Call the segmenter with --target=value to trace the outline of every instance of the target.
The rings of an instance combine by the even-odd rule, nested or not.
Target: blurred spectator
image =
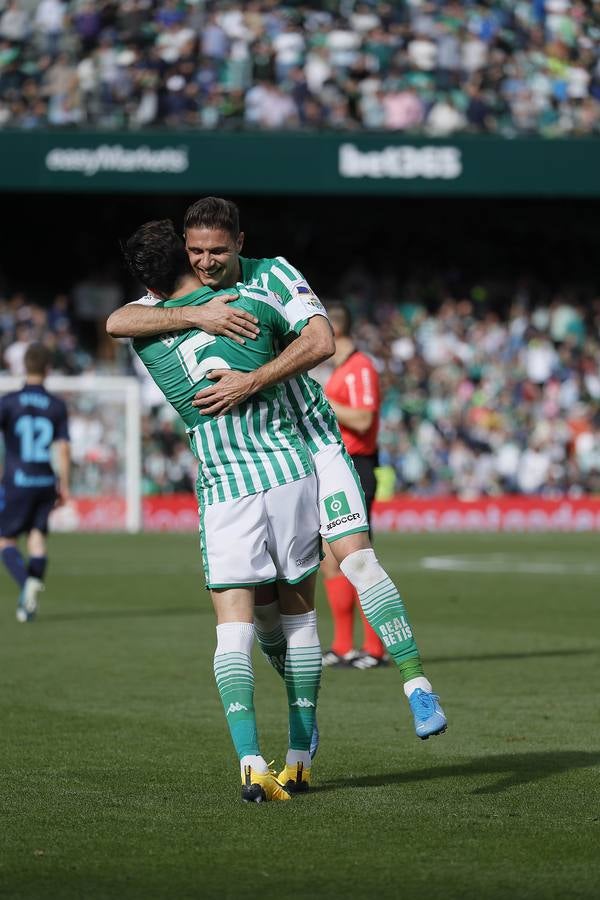
[[[429,112],[425,129],[428,134],[435,137],[442,137],[464,129],[467,123],[465,116],[456,107],[450,98],[441,95],[433,105]]]
[[[510,492],[545,495],[600,493],[600,299],[570,291],[551,295],[539,287],[535,302],[520,282],[495,285],[495,295],[502,300],[494,304],[492,286],[478,285],[459,291],[437,271],[433,281],[396,282],[392,275],[370,276],[359,266],[347,270],[336,294],[354,310],[356,346],[371,356],[381,376],[382,406],[379,440],[381,462],[387,472],[387,492],[403,491],[422,496],[456,496],[467,499]],[[99,276],[75,284],[70,294],[57,294],[46,309],[20,292],[0,299],[0,348],[6,372],[22,375],[22,357],[29,340],[43,340],[53,353],[53,371],[71,374],[93,371],[136,374],[142,380],[144,489],[152,493],[191,489],[196,474],[187,436],[145,371],[133,365],[125,343],[104,344],[104,321],[114,306],[122,301],[123,289],[110,275]],[[115,407],[99,408],[89,395],[73,395],[79,456],[75,463],[80,490],[119,491],[123,434]],[[317,377],[327,379],[326,367]]]
[[[114,353],[114,344],[106,334],[105,324],[109,314],[122,302],[122,289],[109,270],[102,270],[79,282],[73,288],[72,293],[75,319],[84,345],[94,350],[98,357],[104,360],[112,360]]]
[[[22,44],[29,35],[30,27],[30,16],[28,10],[24,9],[19,0],[9,0],[4,11],[0,17],[0,36],[6,40],[14,44]]]
[[[15,330],[15,340],[7,346],[4,352],[4,362],[10,374],[21,377],[25,375],[25,371],[24,358],[27,348],[34,338],[32,328],[30,322],[17,322]]]
[[[492,132],[511,137],[521,134],[539,134],[549,137],[600,133],[600,7],[580,0],[542,0],[532,3],[470,1],[446,4],[412,0],[389,3],[355,0],[276,4],[271,0],[238,3],[219,0],[124,0],[120,4],[97,0],[5,0],[0,15],[0,126],[24,128],[85,124],[109,128],[141,128],[156,124],[207,128],[248,126],[268,129],[292,127],[409,130],[442,137],[459,131]],[[46,106],[41,88],[48,65],[65,52],[77,72],[78,88],[58,93],[54,83]],[[272,116],[256,99],[265,87],[277,110]],[[31,78],[26,95],[21,94],[25,82]]]
[[[38,36],[41,51],[53,57],[57,54],[61,37],[66,24],[65,20],[67,8],[67,3],[63,3],[62,0],[40,0],[33,21],[34,29]]]
[[[477,308],[472,300],[454,299],[444,286],[444,299],[434,316],[418,304],[393,303],[376,309],[377,329],[364,316],[357,328],[356,341],[363,351],[371,353],[381,373],[383,400],[380,439],[382,464],[394,468],[397,488],[428,496],[453,494],[466,499],[508,491],[550,495],[566,491],[576,494],[600,491],[600,470],[597,453],[600,428],[600,303],[586,308],[559,300],[529,310],[516,303],[507,319]],[[590,352],[583,355],[579,348],[584,344]]]

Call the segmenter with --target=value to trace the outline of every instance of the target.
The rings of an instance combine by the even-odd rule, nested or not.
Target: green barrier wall
[[[185,193],[401,195],[494,196],[600,196],[600,139],[546,140],[538,138],[509,140],[489,137],[468,136],[450,140],[424,140],[396,134],[232,133],[160,132],[129,133],[70,131],[18,132],[0,131],[0,189],[23,191],[73,191]]]

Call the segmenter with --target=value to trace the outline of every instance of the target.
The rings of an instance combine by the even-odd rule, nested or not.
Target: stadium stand
[[[386,2],[343,0],[312,3],[253,0],[245,4],[204,0],[94,0],[0,0],[0,127],[26,129],[85,125],[105,129],[137,129],[160,126],[196,129],[280,129],[389,130],[438,136],[462,132],[552,136],[596,134],[600,129],[600,6],[580,0],[534,0],[530,3],[417,0]]]
[[[532,302],[527,286],[516,282],[508,292],[512,300],[498,313],[486,299],[486,289],[482,284],[455,296],[446,284],[439,284],[437,301],[427,308],[417,299],[427,293],[423,285],[414,284],[397,295],[406,299],[367,303],[368,285],[358,286],[358,273],[339,292],[355,311],[357,344],[373,358],[382,378],[383,398],[379,461],[393,473],[396,489],[421,497],[455,496],[466,499],[509,492],[549,497],[600,493],[600,299],[584,305],[566,296],[538,296]],[[150,494],[192,490],[196,468],[183,430],[121,344],[116,359],[108,361],[91,341],[86,321],[75,316],[69,298],[59,294],[47,310],[18,293],[0,302],[1,343],[4,372],[19,375],[23,348],[30,340],[42,338],[53,351],[55,372],[77,374],[91,371],[136,374],[142,379],[144,492]],[[74,459],[83,479],[105,479],[109,486],[114,467],[110,458],[103,457],[93,442],[112,430],[109,420],[99,424],[84,407],[78,411],[75,423],[82,459]],[[111,416],[109,407],[101,415]]]

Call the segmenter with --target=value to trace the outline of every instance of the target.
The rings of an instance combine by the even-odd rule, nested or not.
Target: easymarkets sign
[[[0,131],[0,190],[35,192],[174,193],[196,196],[203,194],[417,196],[600,196],[600,138],[546,140],[539,138],[507,139],[470,135],[445,139],[423,139],[393,132],[351,134],[300,132],[180,132],[106,133],[86,131]]]
[[[48,172],[65,172],[80,173],[87,177],[92,177],[101,172],[128,173],[149,172],[159,174],[181,174],[189,169],[189,154],[188,147],[166,147],[154,150],[147,145],[129,149],[119,144],[113,145],[103,144],[95,148],[55,147],[46,154],[45,163]]]

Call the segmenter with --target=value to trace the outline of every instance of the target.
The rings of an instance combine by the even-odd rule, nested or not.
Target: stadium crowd
[[[600,3],[580,0],[492,0],[379,2],[375,0],[326,0],[322,3],[269,0],[121,0],[0,0],[0,127],[21,128],[84,126],[135,129],[153,126],[199,129],[250,128],[380,129],[441,136],[463,131],[506,135],[535,134],[550,136],[589,134],[600,131]]]
[[[440,280],[436,287],[416,282],[406,285],[377,284],[357,267],[346,275],[338,293],[354,312],[356,344],[373,358],[381,379],[383,404],[379,440],[381,465],[390,488],[422,496],[454,495],[465,499],[508,492],[543,495],[600,493],[600,298],[582,303],[567,294],[543,297],[524,282],[502,289],[509,302],[494,304],[492,288],[479,285],[458,292]],[[54,353],[54,371],[69,374],[137,374],[142,384],[144,488],[146,494],[193,490],[195,464],[182,426],[130,353],[126,342],[115,345],[117,352],[112,360],[102,351],[82,309],[73,298],[60,294],[47,309],[18,294],[0,301],[0,342],[4,374],[23,375],[23,352],[29,341],[41,338]],[[76,491],[109,489],[114,485],[123,436],[118,426],[119,408],[101,403],[91,394],[71,395]]]

